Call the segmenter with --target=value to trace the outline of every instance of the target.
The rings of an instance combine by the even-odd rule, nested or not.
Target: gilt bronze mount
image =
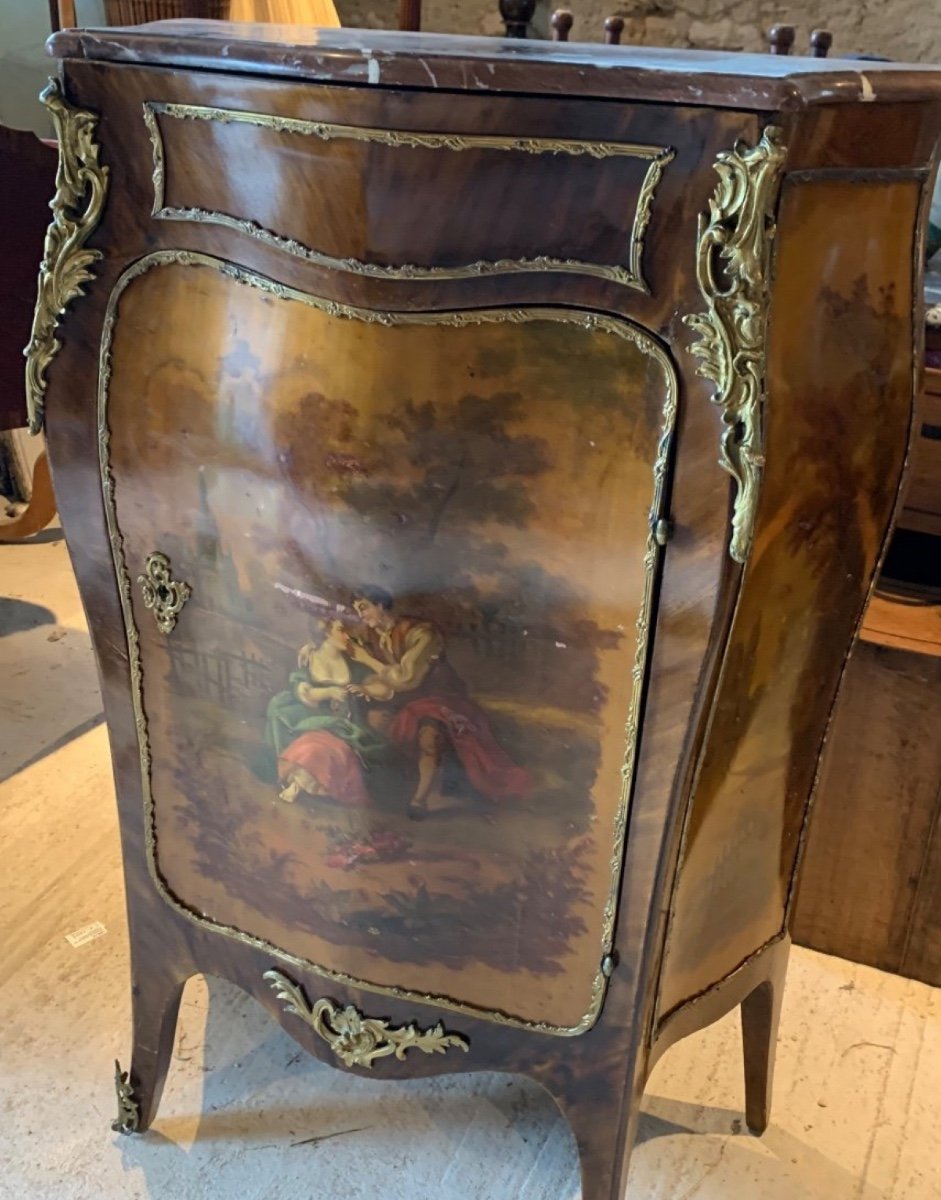
[[[424,1031],[412,1023],[398,1028],[384,1020],[367,1017],[351,1005],[342,1007],[323,997],[312,1005],[307,1001],[302,988],[277,970],[269,970],[263,976],[284,1003],[287,1011],[297,1016],[312,1028],[330,1047],[338,1059],[347,1067],[371,1068],[376,1060],[392,1055],[402,1062],[408,1050],[416,1049],[428,1054],[444,1054],[452,1046],[467,1052],[470,1044],[463,1035],[446,1033],[442,1021]]]

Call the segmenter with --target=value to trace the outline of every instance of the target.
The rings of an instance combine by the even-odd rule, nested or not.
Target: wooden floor
[[[0,957],[0,1200],[395,1200],[579,1200],[573,1139],[548,1098],[526,1081],[494,1075],[386,1085],[344,1076],[312,1061],[244,995],[221,981],[192,981],[187,991],[171,1075],[156,1128],[142,1139],[111,1134],[113,1059],[129,1045],[126,931],[107,743],[88,640],[63,545],[52,529],[37,544],[0,546]],[[680,1045],[664,1058],[651,1082],[631,1179],[630,1200],[937,1200],[941,1191],[941,991],[806,951],[795,951],[785,1004],[772,1128],[760,1142],[743,1131],[738,1031],[733,1018]],[[73,948],[66,936],[96,922],[105,932]]]

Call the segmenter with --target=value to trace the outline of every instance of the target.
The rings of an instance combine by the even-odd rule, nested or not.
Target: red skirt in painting
[[[369,802],[363,780],[361,763],[353,749],[344,741],[325,729],[302,733],[282,751],[277,762],[280,782],[296,781],[304,791],[311,795],[322,796],[344,805],[364,808]]]
[[[396,714],[390,729],[390,739],[400,746],[415,746],[422,723],[432,720],[444,729],[471,784],[481,795],[492,801],[523,799],[531,792],[533,781],[530,773],[515,763],[497,742],[481,709],[464,696],[440,696],[428,695],[412,701]]]

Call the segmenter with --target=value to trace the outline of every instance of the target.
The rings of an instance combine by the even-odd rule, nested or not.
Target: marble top
[[[507,91],[605,96],[777,110],[821,103],[914,100],[928,96],[941,100],[941,71],[931,66],[789,56],[510,39],[213,21],[171,20],[124,28],[65,30],[49,39],[49,53],[58,57],[296,77],[358,84],[473,91]]]

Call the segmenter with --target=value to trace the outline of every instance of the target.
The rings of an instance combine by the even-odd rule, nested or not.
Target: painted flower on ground
[[[377,829],[361,836],[343,833],[333,827],[330,832],[330,846],[326,861],[329,867],[351,870],[356,866],[362,864],[400,861],[411,852],[411,841],[389,830]]]

